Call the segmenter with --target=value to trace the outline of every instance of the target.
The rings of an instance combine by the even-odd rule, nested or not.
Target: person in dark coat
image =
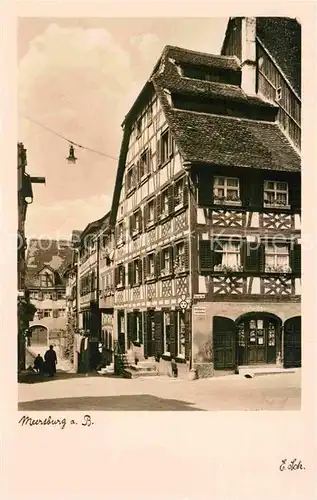
[[[37,373],[41,374],[43,373],[44,365],[44,360],[40,354],[38,354],[34,361],[34,367],[37,372]]]
[[[54,376],[55,372],[56,374],[56,370],[57,358],[56,353],[53,348],[53,345],[50,345],[49,350],[47,350],[44,357],[45,361],[46,370],[49,375],[50,376]]]

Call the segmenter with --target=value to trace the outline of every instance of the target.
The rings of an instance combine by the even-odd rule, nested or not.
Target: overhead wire
[[[77,147],[78,148],[89,151],[114,160],[117,162],[118,158],[91,148],[87,146],[84,146],[71,140],[68,138],[43,124],[32,118],[24,115],[23,118],[24,118],[34,123],[40,127],[48,131],[62,139],[66,141],[70,144]]]

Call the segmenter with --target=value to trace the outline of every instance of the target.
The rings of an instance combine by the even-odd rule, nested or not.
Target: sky
[[[35,124],[34,120],[72,141],[116,158],[118,157],[122,135],[121,123],[150,74],[163,49],[167,44],[216,54],[220,53],[228,18],[80,18],[20,18],[18,29],[18,139],[27,148],[28,172],[34,176],[46,176],[46,185],[34,185],[34,202],[28,208],[26,227],[26,237],[70,238],[73,229],[84,229],[88,223],[100,218],[110,209],[117,167],[116,160],[82,149],[75,149],[77,162],[74,166],[67,163],[69,144],[59,137]]]

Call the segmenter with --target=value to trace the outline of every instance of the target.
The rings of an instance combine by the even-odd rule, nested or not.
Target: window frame
[[[243,265],[241,257],[241,242],[237,240],[238,241],[232,240],[227,241],[225,240],[221,240],[221,246],[213,249],[214,255],[221,254],[222,258],[222,262],[219,264],[213,263],[213,272],[222,272],[224,271],[229,272],[243,272]],[[228,265],[228,255],[233,255],[231,254],[237,255],[237,263],[233,266]],[[230,250],[229,251],[227,247],[230,245],[236,245],[237,249],[236,251]],[[215,256],[214,259],[215,261]]]
[[[166,356],[170,356],[171,354],[171,311],[163,311],[163,351],[164,351],[163,355]],[[167,349],[168,345],[167,344],[167,335],[166,326],[169,326],[170,330],[169,331],[169,349]],[[169,317],[169,325],[166,325],[166,318],[167,314]]]
[[[266,209],[267,208],[290,209],[289,196],[289,184],[287,181],[281,180],[272,180],[266,179],[268,180],[264,180],[263,187],[263,205]],[[287,203],[283,204],[277,202],[277,194],[279,193],[286,194],[286,202]],[[267,192],[272,193],[274,193],[274,199],[273,203],[271,202],[266,202],[265,200],[265,196]],[[282,183],[286,185],[286,190],[277,189],[277,184],[280,184],[278,183]],[[274,188],[272,189],[268,188],[268,183],[272,183],[274,184]]]
[[[291,258],[290,245],[286,242],[282,242],[266,241],[264,244],[264,265],[265,273],[288,273],[286,274],[292,273],[291,265]],[[287,264],[284,266],[278,266],[277,261],[280,255],[287,256]],[[274,261],[274,265],[272,266],[267,265],[267,257],[272,257],[273,255]],[[278,248],[282,248],[283,246],[286,251],[280,253],[275,250]],[[273,251],[268,251],[268,247],[273,248]]]
[[[176,322],[177,328],[176,332],[177,340],[177,347],[176,354],[178,358],[185,359],[186,353],[186,325],[185,314],[181,310],[177,310],[176,313],[177,313]],[[184,333],[183,352],[182,354],[181,349],[180,347],[181,345],[180,341],[181,339],[180,329],[181,319],[183,319],[184,330],[183,335]]]
[[[228,205],[237,205],[241,206],[242,204],[241,197],[241,193],[240,178],[238,177],[225,176],[219,175],[215,175],[213,179],[213,200],[215,204]],[[237,191],[237,197],[234,199],[230,199],[228,196],[228,190]],[[228,186],[228,181],[233,180],[237,181],[237,186]],[[221,188],[224,192],[224,196],[222,197],[218,195],[215,191]],[[224,183],[223,185],[219,183],[219,179],[223,179]],[[216,182],[218,179],[218,183]]]
[[[166,247],[161,250],[162,254],[161,261],[161,267],[160,272],[161,276],[165,276],[170,274],[170,248],[168,247]],[[167,267],[165,267],[165,255],[167,255]],[[164,269],[162,265],[162,264],[164,261]]]
[[[183,240],[175,243],[174,247],[175,249],[175,256],[173,264],[174,272],[178,273],[182,273],[186,270],[185,253],[185,241]],[[180,265],[176,263],[179,258],[182,262],[183,261]],[[180,254],[178,250],[178,249],[181,247],[183,250]]]

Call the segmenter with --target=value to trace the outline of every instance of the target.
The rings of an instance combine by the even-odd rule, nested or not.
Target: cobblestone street
[[[207,410],[300,410],[301,402],[301,378],[300,371],[293,373],[260,376],[250,379],[234,376],[221,377],[191,381],[167,378],[142,378],[129,380],[125,379],[94,376],[76,376],[68,374],[58,374],[54,380],[48,380],[42,383],[24,384],[19,384],[18,396],[19,402],[18,410],[48,411],[63,410],[95,411],[110,410],[119,411],[123,410],[132,411],[140,410],[151,411],[163,411],[176,410],[180,411]]]

